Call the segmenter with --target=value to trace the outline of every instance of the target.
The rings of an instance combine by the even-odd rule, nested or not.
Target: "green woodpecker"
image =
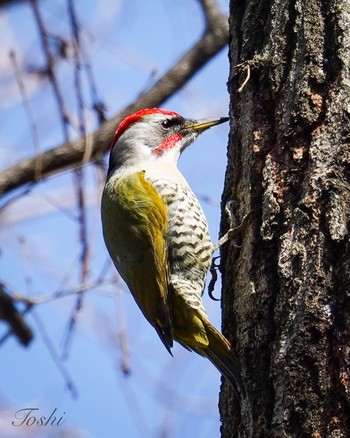
[[[110,157],[108,175],[102,198],[102,220],[104,239],[113,262],[147,320],[154,328],[170,354],[174,339],[186,348],[208,358],[231,383],[236,393],[244,394],[239,365],[229,342],[209,321],[201,299],[207,272],[211,264],[213,251],[218,247],[211,243],[207,222],[199,202],[177,167],[179,156],[204,130],[227,121],[228,118],[201,120],[186,119],[174,112],[156,108],[139,110],[125,118],[119,125],[114,136]]]

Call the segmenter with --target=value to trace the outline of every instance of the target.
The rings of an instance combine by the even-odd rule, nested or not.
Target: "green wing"
[[[168,222],[166,206],[161,198],[149,182],[145,180],[143,171],[116,181],[112,179],[107,183],[102,196],[102,223],[105,242],[112,259],[118,271],[128,286],[138,305],[149,322],[153,325],[169,352],[173,344],[173,333],[169,307],[168,292],[168,278],[165,236]]]

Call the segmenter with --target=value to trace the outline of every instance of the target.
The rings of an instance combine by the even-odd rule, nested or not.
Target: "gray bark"
[[[222,437],[350,437],[350,250],[349,239],[350,189],[350,5],[349,1],[303,0],[250,1],[230,0],[230,75],[228,84],[231,97],[231,129],[223,204],[229,199],[237,200],[236,213],[238,218],[253,210],[251,225],[243,233],[239,248],[232,243],[222,251],[223,291],[223,332],[234,344],[242,364],[242,371],[249,396],[240,409],[228,385],[223,383],[220,400],[222,423]],[[222,230],[226,230],[227,224],[223,219]]]

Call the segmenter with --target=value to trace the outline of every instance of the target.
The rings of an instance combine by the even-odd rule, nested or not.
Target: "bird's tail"
[[[229,342],[208,320],[204,311],[191,307],[186,300],[185,295],[182,291],[178,291],[173,284],[173,289],[170,295],[172,299],[172,307],[173,335],[174,339],[186,348],[208,358],[213,364],[228,380],[231,384],[239,400],[246,398],[246,393],[241,375],[241,369],[238,361]]]
[[[227,339],[208,321],[203,321],[206,331],[206,333],[209,343],[207,347],[202,349],[202,353],[206,356],[221,373],[225,377],[226,377],[231,384],[239,400],[246,397],[246,393],[243,381],[241,375],[241,368],[237,358],[234,353],[231,345]]]

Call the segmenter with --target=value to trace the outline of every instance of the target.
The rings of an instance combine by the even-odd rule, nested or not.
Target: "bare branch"
[[[5,7],[6,7],[11,4],[17,4],[21,2],[23,2],[23,0],[0,0],[0,8]]]
[[[217,19],[220,19],[221,14],[217,4],[216,0],[198,0],[203,10],[207,26],[210,27],[214,24],[215,24]]]
[[[9,326],[10,330],[5,336],[0,339],[0,344],[7,338],[8,334],[13,333],[21,343],[22,345],[26,346],[30,343],[33,338],[33,333],[31,329],[27,324],[24,318],[24,314],[30,309],[31,305],[27,303],[25,308],[23,312],[21,312],[16,308],[15,303],[15,299],[7,292],[4,284],[0,283],[0,319],[6,322]]]
[[[93,161],[100,158],[107,152],[117,124],[127,115],[141,108],[161,105],[165,101],[180,88],[191,78],[228,43],[228,24],[226,15],[206,15],[211,21],[209,27],[208,22],[204,33],[198,42],[172,67],[157,81],[155,85],[111,119],[102,124],[100,128],[92,134],[92,141],[93,145],[90,160]],[[29,184],[35,184],[35,169],[38,158],[41,160],[42,166],[41,180],[53,174],[78,167],[82,164],[85,147],[85,138],[73,142],[69,142],[45,152],[36,157],[26,159],[4,170],[0,176],[0,196]]]

